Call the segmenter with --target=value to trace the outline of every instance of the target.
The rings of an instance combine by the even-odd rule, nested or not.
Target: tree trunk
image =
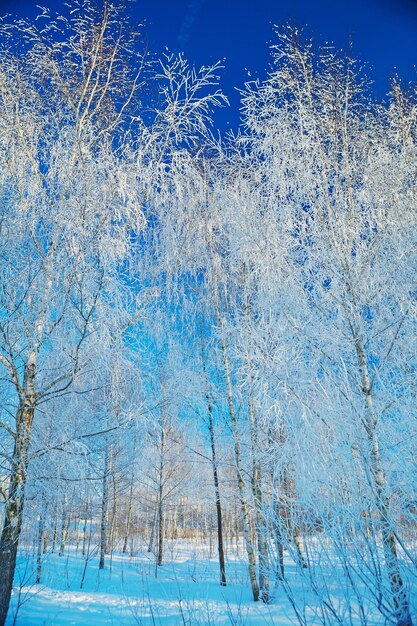
[[[133,505],[133,497],[135,477],[134,465],[135,463],[137,447],[137,431],[136,428],[134,432],[133,449],[133,461],[131,465],[131,471],[129,492],[128,507],[127,511],[125,531],[123,547],[123,553],[126,554],[130,532],[131,522],[132,509]]]
[[[255,522],[258,548],[259,566],[259,589],[262,602],[269,603],[269,561],[267,535],[267,526],[263,511],[263,501],[261,485],[261,473],[259,465],[255,461],[253,469],[253,477],[252,482],[255,505]]]
[[[163,551],[164,529],[163,503],[161,498],[159,498],[158,507],[158,544],[157,563],[158,567],[162,565],[163,557]]]
[[[151,532],[147,550],[149,554],[153,551],[154,543],[155,532],[157,519],[158,512],[158,508],[157,503],[154,510],[153,520],[152,518]]]
[[[44,543],[44,531],[46,508],[45,496],[42,493],[38,525],[37,550],[37,561],[36,580],[36,584],[39,584],[41,580],[42,560],[43,549]]]
[[[281,487],[276,479],[273,462],[271,462],[269,466],[270,477],[272,492],[272,532],[276,555],[277,562],[275,571],[276,581],[281,581],[284,577],[285,573],[284,562],[284,540],[279,502],[278,491]],[[274,429],[270,427],[268,431],[268,445],[270,449],[280,438],[276,435],[275,428]]]
[[[65,549],[68,532],[69,524],[69,515],[67,518],[66,507],[66,502],[64,498],[61,522],[61,531],[60,546],[59,555],[60,557],[64,556]]]
[[[76,552],[77,554],[79,550],[80,538],[80,526],[81,520],[79,516],[77,516],[75,532],[76,544]]]
[[[57,510],[55,510],[54,520],[54,524],[52,536],[52,541],[51,552],[54,553],[56,549],[56,546],[58,538],[58,525]]]
[[[128,541],[130,533],[131,519],[132,509],[133,487],[133,479],[130,486],[128,507],[127,511],[126,522],[125,532],[122,552],[125,554],[127,553]]]
[[[127,553],[128,541],[130,533],[131,519],[133,500],[134,478],[134,473],[132,469],[130,486],[129,491],[128,507],[127,509],[126,522],[124,538],[122,553],[125,554]]]
[[[115,473],[113,473],[113,504],[111,520],[109,534],[109,538],[107,542],[107,554],[110,554],[113,550],[115,546],[116,542],[117,527],[116,523],[117,517],[117,497],[116,480]]]
[[[376,431],[377,419],[373,404],[372,386],[370,380],[366,354],[360,332],[356,332],[354,339],[361,381],[361,385],[365,406],[365,419],[364,424],[370,448],[370,463],[371,475],[376,496],[376,506],[380,517],[382,544],[394,609],[397,626],[413,626],[409,606],[408,595],[401,576],[397,552],[397,548],[395,536],[389,513],[389,502],[386,492],[386,481],[380,458],[379,443]]]
[[[165,425],[164,414],[162,415],[161,432],[161,445],[160,456],[159,479],[158,508],[158,543],[157,564],[159,567],[162,563],[163,557],[164,522],[163,499],[163,481],[164,465],[165,443]]]
[[[284,510],[282,517],[285,522],[286,539],[294,545],[296,554],[295,559],[299,566],[305,569],[309,566],[308,565],[302,553],[302,545],[301,541],[300,528],[297,520],[295,508],[296,496],[295,481],[292,476],[294,473],[294,469],[291,463],[288,463],[283,472],[283,477],[282,486],[284,497]]]
[[[21,400],[16,415],[16,433],[10,475],[10,484],[5,509],[3,526],[0,541],[0,626],[4,625],[8,611],[13,584],[19,538],[22,525],[24,504],[24,500],[28,463],[28,453],[35,406],[34,399],[34,393]],[[26,385],[33,389],[34,377],[34,365],[33,368],[26,367],[25,376]]]
[[[217,524],[218,552],[220,572],[220,585],[225,587],[227,583],[226,579],[223,534],[222,512],[218,472],[217,460],[214,431],[213,408],[209,395],[208,388],[208,383],[202,337],[201,332],[201,351],[202,365],[205,379],[206,389],[206,396],[209,420],[208,425],[210,438],[211,456],[215,497]],[[210,556],[211,554],[211,524],[210,526]]]
[[[269,603],[269,562],[267,536],[267,526],[264,515],[263,506],[262,481],[261,465],[259,459],[258,423],[257,418],[253,405],[251,395],[249,395],[248,407],[249,411],[250,429],[253,467],[252,468],[252,490],[254,498],[255,508],[255,520],[258,550],[259,568],[259,589],[262,602]]]
[[[82,556],[85,556],[86,552],[87,531],[87,524],[88,520],[87,511],[86,511],[84,519],[83,528],[83,532],[82,551]]]
[[[213,479],[215,491],[216,514],[217,518],[218,551],[220,572],[220,585],[225,587],[227,583],[226,580],[225,563],[224,552],[223,535],[222,512],[219,483],[214,433],[212,409],[210,402],[208,406],[209,416],[209,426],[211,449],[212,461]]]
[[[43,550],[43,554],[46,555],[48,550],[49,541],[50,537],[49,530],[48,530],[44,533]]]
[[[106,441],[102,488],[102,501],[101,512],[100,535],[100,553],[99,568],[100,570],[104,569],[105,563],[105,556],[107,549],[107,525],[108,503],[108,481],[110,466],[110,452],[108,443]]]

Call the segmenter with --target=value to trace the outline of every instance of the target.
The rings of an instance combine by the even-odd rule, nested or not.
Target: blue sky
[[[182,50],[190,61],[198,65],[226,59],[221,86],[231,101],[231,109],[218,115],[218,122],[224,129],[229,124],[236,126],[238,118],[239,95],[235,89],[251,78],[264,77],[269,65],[268,46],[274,39],[273,26],[291,21],[298,26],[305,26],[319,43],[333,42],[337,47],[346,47],[351,38],[355,56],[368,63],[368,73],[373,80],[376,94],[382,96],[388,89],[390,76],[396,71],[406,80],[414,80],[416,76],[417,54],[417,0],[174,0],[138,0],[130,5],[129,11],[134,22],[145,22],[145,32],[151,50],[160,51],[166,46],[171,49]],[[38,4],[58,9],[64,0],[0,0],[1,13],[13,13],[21,15],[34,15]]]

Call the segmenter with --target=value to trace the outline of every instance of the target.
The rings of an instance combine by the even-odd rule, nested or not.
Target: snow
[[[45,558],[41,585],[25,584],[22,588],[23,605],[19,609],[16,626],[65,626],[69,625],[86,626],[149,624],[165,625],[188,624],[254,624],[277,623],[271,621],[271,614],[283,611],[282,603],[271,607],[253,603],[247,579],[245,563],[233,558],[228,560],[228,573],[231,583],[225,588],[218,585],[218,563],[213,559],[199,558],[188,545],[183,545],[176,551],[175,560],[158,568],[156,578],[153,556],[145,552],[135,557],[120,555],[113,556],[112,563],[108,562],[105,570],[99,571],[97,558],[89,562],[83,589],[80,586],[85,560],[71,548],[66,556],[49,555]],[[18,599],[18,573],[27,571],[27,560],[33,557],[20,555],[18,568],[7,626],[11,626]],[[291,608],[286,606],[279,624],[293,624],[290,618]]]
[[[227,624],[238,626],[268,625],[283,626],[299,623],[282,586],[275,587],[271,604],[253,603],[248,580],[246,563],[231,552],[227,561],[228,587],[218,585],[218,565],[215,558],[210,559],[206,549],[197,550],[192,543],[181,542],[166,556],[171,560],[156,570],[152,554],[145,552],[133,557],[119,554],[109,557],[104,570],[98,570],[98,557],[89,561],[82,590],[80,586],[85,560],[74,548],[69,548],[64,558],[52,553],[46,556],[42,565],[42,584],[34,585],[35,564],[33,554],[22,552],[19,556],[13,596],[6,626],[12,626],[19,598],[21,602],[15,626],[102,626],[106,625],[129,626],[137,625],[168,626],[184,625],[195,626],[213,626]],[[307,624],[320,624],[320,620],[293,564],[288,560],[286,564],[287,578],[299,602],[304,594],[310,607],[306,612]],[[381,624],[377,617],[366,622],[371,626]],[[335,586],[335,599],[338,591]]]

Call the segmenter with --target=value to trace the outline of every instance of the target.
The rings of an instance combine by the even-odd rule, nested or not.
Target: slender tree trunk
[[[115,545],[116,541],[116,536],[117,528],[116,524],[117,516],[117,499],[116,478],[114,472],[112,476],[113,488],[113,504],[111,520],[110,524],[109,537],[107,542],[106,549],[107,554],[111,553]]]
[[[39,584],[41,580],[42,562],[42,557],[46,552],[46,535],[44,531],[45,527],[45,522],[47,507],[47,505],[44,492],[43,491],[41,497],[40,508],[38,526],[37,549],[37,565],[36,580],[36,584]]]
[[[81,520],[79,516],[77,516],[75,532],[76,542],[76,553],[78,553],[80,540],[80,526]]]
[[[176,505],[173,512],[173,523],[172,538],[176,540],[178,539],[178,510],[177,505]]]
[[[56,516],[57,514],[56,512],[55,516],[53,532],[52,543],[51,552],[54,553],[56,549],[56,546],[58,538],[58,521]]]
[[[308,568],[308,564],[306,560],[303,555],[301,538],[300,529],[299,525],[296,522],[293,526],[293,539],[296,549],[298,557],[299,562],[302,568],[306,569]]]
[[[159,567],[162,563],[163,557],[164,524],[163,495],[164,464],[165,446],[165,424],[164,415],[162,416],[161,431],[161,445],[160,456],[159,479],[158,504],[158,543],[157,564]]]
[[[259,589],[262,602],[269,603],[269,562],[267,536],[267,525],[265,519],[263,508],[262,479],[261,467],[259,457],[258,424],[257,417],[253,405],[251,394],[248,403],[249,413],[252,455],[253,464],[252,471],[252,489],[255,505],[255,520],[258,550],[259,568]]]
[[[288,464],[283,471],[283,481],[282,486],[285,499],[285,508],[282,516],[285,521],[285,525],[287,540],[295,545],[297,563],[303,568],[307,568],[308,564],[304,558],[302,551],[302,547],[300,529],[296,516],[295,505],[296,497],[295,482],[291,475],[295,472],[292,464]]]
[[[226,579],[225,562],[224,552],[223,533],[222,512],[220,492],[218,476],[217,462],[212,415],[209,416],[209,426],[211,447],[212,461],[213,479],[215,491],[216,514],[217,520],[218,553],[219,558],[220,576],[220,585],[225,587],[227,583]],[[209,408],[209,413],[212,411]]]
[[[201,332],[201,347],[202,365],[205,379],[206,389],[206,397],[208,412],[208,424],[210,440],[212,466],[215,497],[217,524],[218,552],[220,572],[220,585],[225,587],[227,583],[226,578],[223,534],[222,511],[220,491],[218,475],[218,470],[214,429],[213,409],[208,390],[208,383],[202,337]],[[210,526],[210,555],[211,553],[211,524]]]
[[[389,502],[386,492],[386,481],[380,457],[378,436],[376,432],[377,418],[373,404],[373,391],[370,379],[366,354],[360,332],[354,332],[354,339],[361,381],[361,387],[364,398],[365,408],[365,418],[364,422],[370,448],[370,471],[376,496],[376,506],[380,517],[381,533],[384,555],[393,602],[397,626],[413,626],[407,592],[401,576],[395,536],[389,513]]]
[[[158,506],[158,543],[157,564],[158,566],[162,565],[163,557],[163,551],[164,529],[164,518],[163,505],[163,501],[161,497],[159,497]]]
[[[82,551],[82,556],[85,556],[86,552],[87,533],[87,529],[88,515],[87,511],[86,511],[84,519],[83,528],[83,532]]]
[[[8,611],[13,584],[19,538],[22,525],[26,482],[28,463],[28,456],[35,406],[35,396],[34,385],[35,377],[36,355],[31,355],[24,372],[24,397],[21,397],[16,416],[16,432],[12,457],[10,476],[10,484],[7,499],[5,505],[4,519],[0,541],[0,626],[4,625]]]
[[[267,526],[264,515],[263,508],[263,499],[261,485],[261,473],[260,468],[255,462],[253,470],[253,491],[255,502],[255,521],[257,538],[259,562],[259,583],[260,595],[263,602],[269,603],[269,560],[267,534]]]
[[[48,530],[44,533],[43,548],[43,554],[46,555],[48,550],[49,541],[50,537],[49,530]]]
[[[45,505],[44,496],[42,495],[41,505],[38,523],[37,549],[37,559],[36,580],[36,584],[39,584],[41,580],[42,563],[43,545],[44,535],[45,509]]]
[[[277,560],[275,573],[277,581],[281,581],[284,577],[285,573],[284,562],[284,541],[278,493],[278,489],[281,487],[276,479],[273,464],[272,462],[269,467],[272,490],[272,513],[273,517],[272,522],[272,531]],[[268,444],[270,448],[278,441],[281,439],[276,436],[275,429],[270,428],[268,432]]]
[[[128,506],[126,518],[126,522],[124,539],[123,548],[123,554],[127,554],[127,549],[131,523],[131,518],[133,502],[134,480],[135,476],[134,467],[134,463],[132,463],[131,470],[130,482],[129,493]],[[134,435],[133,450],[133,454],[134,460],[136,456],[137,442],[137,431],[135,429]]]
[[[110,469],[110,452],[108,442],[106,442],[104,464],[102,487],[102,501],[101,512],[100,535],[100,553],[99,568],[100,570],[104,569],[105,563],[105,556],[107,549],[107,525],[108,503],[108,481]]]
[[[125,554],[127,553],[128,541],[130,533],[131,521],[132,508],[133,496],[133,477],[130,485],[128,506],[126,519],[126,523],[124,539],[122,552]]]
[[[281,514],[280,510],[279,501],[276,491],[277,488],[272,481],[273,489],[272,503],[273,519],[272,529],[273,531],[273,537],[275,548],[277,561],[276,566],[276,579],[281,580],[285,577],[284,554],[284,543],[285,539],[282,526]]]
[[[148,550],[147,548],[148,553],[152,552],[154,544],[155,531],[156,527],[158,512],[158,503],[156,503],[156,504],[152,521],[150,539],[149,537]]]
[[[60,557],[64,556],[68,531],[70,520],[69,514],[67,517],[66,504],[66,500],[64,499],[62,514],[61,523],[61,534],[59,555]]]

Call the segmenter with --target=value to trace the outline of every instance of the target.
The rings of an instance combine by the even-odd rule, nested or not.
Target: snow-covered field
[[[152,556],[145,552],[135,557],[117,554],[108,559],[105,570],[99,571],[97,557],[88,562],[82,589],[80,585],[86,561],[71,548],[64,557],[48,554],[42,565],[42,584],[34,585],[35,567],[33,556],[20,554],[11,606],[6,626],[28,626],[102,626],[106,625],[127,626],[141,625],[146,626],[211,626],[229,624],[234,626],[269,625],[280,626],[299,623],[282,586],[272,586],[272,602],[269,606],[252,601],[245,562],[233,554],[227,561],[228,587],[220,587],[218,583],[218,563],[202,551],[196,552],[192,546],[182,544],[168,555],[172,560],[156,570]],[[286,566],[287,577],[299,605],[305,600],[309,606],[305,615],[307,624],[320,624],[318,605],[307,591],[292,563],[288,562]],[[370,626],[383,625],[382,617],[374,614],[367,622]],[[335,581],[333,590],[335,598],[342,595]]]
[[[79,589],[86,561],[71,549],[66,556],[48,555],[43,563],[42,584],[34,585],[33,564],[30,557],[20,556],[13,597],[7,625],[11,626],[19,599],[19,577],[22,581],[21,602],[15,626],[66,626],[71,624],[79,626],[98,626],[114,624],[121,626],[137,624],[150,625],[205,624],[291,624],[293,613],[289,605],[281,596],[277,604],[267,606],[251,601],[251,594],[247,579],[245,563],[237,559],[229,559],[227,574],[230,582],[226,588],[218,585],[218,563],[214,560],[198,558],[193,550],[184,545],[175,550],[174,560],[158,568],[156,572],[153,556],[145,552],[135,558],[118,554],[106,563],[106,570],[98,571],[98,557],[88,563],[83,588]]]

